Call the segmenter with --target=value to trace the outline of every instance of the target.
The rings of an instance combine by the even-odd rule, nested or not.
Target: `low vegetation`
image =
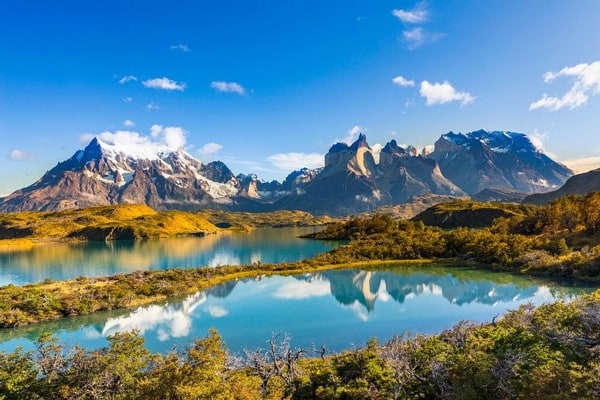
[[[320,258],[333,263],[372,259],[391,260],[396,259],[445,258],[474,263],[486,268],[502,269],[520,273],[558,277],[570,277],[598,282],[600,278],[600,193],[592,193],[585,196],[566,196],[543,207],[523,208],[515,205],[511,216],[495,218],[488,226],[476,229],[461,227],[451,230],[444,230],[438,226],[428,226],[422,220],[397,222],[387,215],[376,215],[370,218],[354,218],[342,224],[335,224],[321,231],[307,236],[317,239],[351,240],[350,245],[335,249]],[[430,223],[444,226],[448,212],[461,212],[463,221],[474,219],[468,214],[479,215],[479,210],[489,208],[486,203],[479,205],[475,203],[454,202],[446,205],[437,206],[439,218]],[[501,206],[509,211],[514,206]]]
[[[118,205],[116,206],[101,206],[82,209],[53,212],[25,212],[0,214],[0,240],[0,247],[7,248],[48,241],[85,240],[140,239],[151,238],[161,238],[185,235],[201,235],[221,231],[217,227],[195,213],[180,211],[169,211],[160,213],[144,205]]]
[[[433,206],[416,215],[412,220],[415,221],[421,221],[427,225],[437,226],[446,229],[451,229],[459,227],[479,228],[490,226],[494,220],[501,217],[507,218],[532,215],[536,209],[536,206],[507,203],[478,202],[466,200],[455,200],[441,203]]]
[[[64,282],[49,282],[18,287],[11,285],[0,288],[0,327],[11,327],[68,316],[89,314],[93,312],[131,307],[201,290],[211,285],[230,280],[266,274],[296,273],[335,268],[345,268],[397,260],[441,260],[473,264],[483,267],[536,275],[577,278],[600,282],[600,243],[594,238],[599,238],[600,214],[596,201],[600,202],[600,193],[583,197],[567,197],[526,214],[516,214],[509,218],[498,218],[488,227],[480,229],[460,228],[448,230],[425,225],[422,221],[396,221],[387,215],[377,214],[369,218],[354,218],[348,221],[327,226],[324,230],[307,236],[316,239],[348,240],[347,244],[307,260],[292,263],[227,266],[217,268],[179,269],[137,272],[104,278],[85,278]],[[172,213],[163,213],[161,218],[169,218]]]
[[[241,212],[233,212],[218,210],[212,210],[206,209],[198,212],[197,214],[218,227],[239,229],[240,230],[250,230],[254,228],[265,227],[291,227],[320,226],[330,224],[336,222],[337,220],[327,216],[314,216],[308,212],[298,211],[281,210],[261,213]]]
[[[189,347],[162,355],[150,353],[144,346],[144,339],[135,332],[119,333],[108,337],[109,344],[106,348],[90,351],[77,347],[69,348],[48,335],[42,335],[31,352],[18,349],[11,353],[0,353],[0,399],[277,399],[593,399],[600,395],[600,290],[568,303],[560,301],[535,308],[524,306],[489,324],[482,325],[463,322],[434,336],[396,337],[382,344],[373,339],[363,347],[329,355],[325,345],[296,349],[284,333],[276,334],[266,341],[266,348],[250,349],[239,355],[230,355],[218,332],[212,330],[203,338],[196,339]]]
[[[285,334],[277,334],[267,341],[267,349],[249,349],[242,355],[230,356],[218,333],[213,330],[184,350],[161,355],[149,353],[137,332],[120,333],[109,337],[109,346],[92,352],[77,347],[68,349],[54,338],[44,335],[38,340],[35,350],[0,353],[0,399],[348,399],[565,399],[598,398],[600,394],[600,290],[570,302],[560,301],[538,307],[524,306],[486,325],[463,322],[435,336],[395,337],[383,344],[370,340],[365,347],[328,355],[326,344],[312,348],[294,348]],[[396,221],[388,215],[378,214],[331,225],[310,237],[318,239],[348,240],[348,244],[308,260],[291,263],[138,272],[103,278],[83,278],[65,282],[48,282],[20,287],[11,285],[0,288],[0,326],[9,327],[68,316],[134,306],[192,292],[229,280],[272,274],[293,274],[324,269],[374,266],[387,260],[421,260],[447,258],[523,273],[600,280],[600,193],[583,196],[568,196],[543,207],[516,208],[478,229],[463,227],[447,230],[418,221]],[[483,209],[474,203],[445,204],[445,211],[458,212],[467,220]],[[138,221],[155,217],[151,214],[132,218]],[[66,218],[64,227],[74,223]]]

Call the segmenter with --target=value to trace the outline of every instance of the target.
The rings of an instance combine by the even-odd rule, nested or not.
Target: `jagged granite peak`
[[[398,145],[396,140],[394,139],[393,139],[389,142],[382,148],[381,153],[388,154],[405,154],[406,150],[402,147]]]
[[[350,147],[351,150],[356,151],[361,147],[365,147],[370,149],[370,147],[367,142],[366,138],[366,134],[360,133],[357,139]]]
[[[122,144],[106,143],[98,138],[92,139],[87,146],[45,173],[38,181],[0,200],[0,212],[34,210],[58,210],[106,204],[143,203],[158,210],[173,209],[225,208],[238,211],[268,211],[278,209],[297,209],[319,214],[342,216],[411,201],[419,196],[460,197],[493,188],[495,193],[517,191],[530,193],[562,184],[573,172],[549,158],[522,133],[480,130],[466,134],[449,132],[439,138],[432,153],[420,152],[413,146],[401,147],[394,139],[383,147],[378,164],[365,135],[361,133],[355,143],[335,143],[325,156],[325,167],[316,169],[304,168],[293,172],[281,183],[276,181],[266,182],[252,174],[235,176],[221,160],[204,164],[183,150],[153,145],[132,147]]]
[[[468,194],[475,194],[487,188],[518,191],[532,193],[559,187],[572,175],[572,171],[565,166],[550,159],[541,149],[537,148],[525,134],[506,131],[493,131],[480,130],[464,134],[451,132],[441,136],[435,143],[434,150],[428,157],[437,161],[444,176],[448,178]]]
[[[325,156],[325,166],[322,173],[328,175],[334,174],[347,169],[358,175],[370,176],[376,174],[377,168],[373,152],[367,142],[365,134],[360,134],[357,140],[349,146],[344,143],[338,143],[332,146],[329,151]]]
[[[466,195],[462,190],[451,182],[442,174],[436,161],[419,155],[414,146],[409,146],[405,149],[397,145],[396,141],[392,140],[380,152],[379,173],[376,179],[381,190],[390,194],[393,203],[402,203],[407,202],[416,197],[426,195],[446,195],[458,197],[462,197]]]

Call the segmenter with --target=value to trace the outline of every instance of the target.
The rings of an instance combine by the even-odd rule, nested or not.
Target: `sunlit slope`
[[[27,212],[0,214],[0,239],[20,239],[27,238],[35,240],[101,240],[124,239],[158,238],[185,235],[199,235],[218,232],[220,229],[197,214],[181,211],[158,212],[145,205],[119,205],[115,206],[102,206],[56,212]]]

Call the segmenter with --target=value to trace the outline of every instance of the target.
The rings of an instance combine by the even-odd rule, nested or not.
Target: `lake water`
[[[315,231],[316,228],[279,228],[257,229],[248,233],[231,233],[198,237],[183,237],[170,239],[127,241],[64,243],[41,245],[25,251],[0,252],[0,287],[12,283],[18,285],[42,281],[46,279],[63,280],[84,276],[90,277],[111,275],[117,273],[178,267],[185,268],[225,265],[244,265],[256,262],[271,263],[302,260],[327,251],[340,244],[335,242],[317,241],[297,238],[299,235]]]
[[[398,264],[391,264],[375,271],[353,270],[340,270],[286,277],[279,276],[230,282],[167,304],[146,306],[130,310],[73,318],[16,329],[0,330],[0,351],[11,351],[17,346],[32,349],[31,340],[37,339],[41,332],[52,332],[68,345],[78,344],[90,348],[106,346],[106,336],[116,332],[138,329],[145,338],[147,347],[153,352],[167,352],[175,346],[182,348],[196,338],[205,336],[210,328],[214,327],[219,331],[231,351],[240,352],[245,348],[263,347],[274,332],[286,332],[291,336],[293,345],[305,347],[324,344],[332,352],[363,345],[372,336],[384,341],[396,334],[436,333],[462,320],[484,322],[526,303],[540,304],[561,297],[568,297],[587,292],[592,289],[557,285],[539,280],[457,267],[427,266],[409,266]]]

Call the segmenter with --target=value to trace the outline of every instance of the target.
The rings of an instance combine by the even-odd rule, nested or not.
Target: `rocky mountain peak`
[[[357,139],[350,147],[351,150],[356,151],[360,148],[366,148],[370,149],[366,139],[366,135],[362,133],[360,133]]]
[[[402,155],[406,153],[405,149],[399,146],[396,141],[397,140],[393,139],[389,142],[382,148],[381,153]]]

